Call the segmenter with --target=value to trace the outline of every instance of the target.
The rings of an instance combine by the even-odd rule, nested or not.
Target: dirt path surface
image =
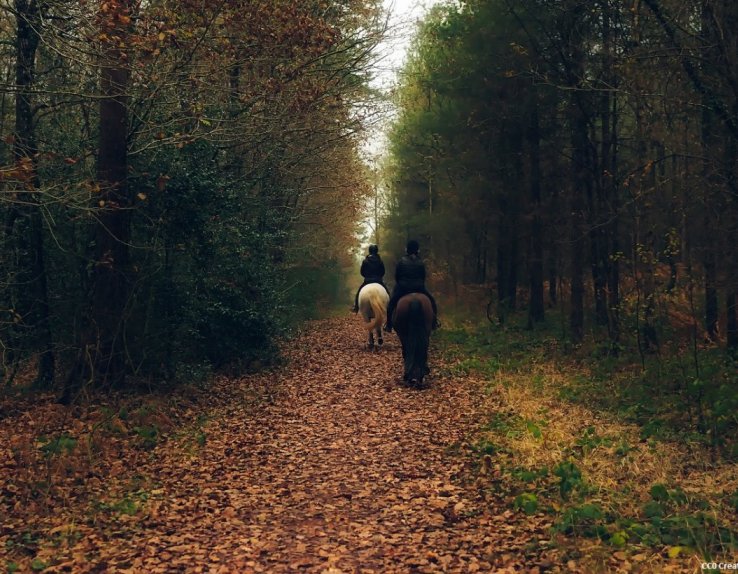
[[[74,523],[77,538],[51,550],[43,545],[36,549],[50,571],[161,572],[477,572],[538,571],[538,565],[557,567],[540,557],[547,535],[536,519],[480,499],[470,477],[467,458],[459,450],[478,424],[477,411],[482,392],[468,381],[432,376],[430,389],[419,391],[398,385],[401,366],[399,342],[393,334],[378,355],[365,350],[363,331],[354,317],[320,321],[290,345],[289,365],[275,374],[215,383],[211,390],[215,407],[204,427],[200,448],[180,448],[176,440],[166,441],[132,461],[110,466],[96,489],[120,501],[124,481],[133,510],[90,515],[76,515],[70,508],[46,519],[41,534],[64,532],[65,524]],[[274,389],[271,402],[254,407],[241,399],[258,377],[263,388]],[[140,486],[134,493],[130,477],[136,478]]]
[[[274,404],[256,418],[243,415],[236,404],[207,433],[218,437],[217,445],[186,466],[170,467],[168,474],[159,476],[166,494],[159,513],[175,520],[150,525],[162,534],[152,541],[149,530],[132,542],[132,554],[146,566],[146,555],[161,561],[161,552],[172,554],[168,564],[190,568],[199,561],[208,570],[216,561],[226,570],[277,572],[382,572],[491,571],[516,537],[506,518],[492,514],[462,488],[457,478],[464,461],[447,453],[449,445],[462,443],[474,422],[475,389],[462,387],[458,382],[434,378],[430,390],[418,391],[399,386],[397,378],[401,368],[399,343],[393,335],[380,353],[373,354],[363,349],[364,336],[356,322],[343,320],[321,322],[306,336],[294,341],[290,367],[279,376],[280,393]],[[177,509],[197,499],[199,508],[186,510],[191,518],[185,527],[177,520]]]

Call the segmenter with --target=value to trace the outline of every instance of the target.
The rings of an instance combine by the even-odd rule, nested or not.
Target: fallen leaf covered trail
[[[488,494],[482,500],[463,448],[479,425],[484,402],[482,389],[470,378],[455,379],[432,375],[431,388],[419,391],[399,385],[402,366],[399,342],[393,334],[379,353],[369,353],[360,321],[354,317],[316,321],[306,333],[288,343],[286,367],[237,379],[218,378],[207,387],[207,400],[182,401],[182,414],[165,441],[157,441],[149,451],[135,446],[133,422],[125,435],[118,434],[119,419],[98,439],[93,434],[105,421],[70,418],[64,409],[50,402],[34,418],[22,413],[1,422],[0,436],[12,437],[25,424],[0,472],[9,482],[0,509],[7,508],[10,520],[0,526],[0,542],[14,553],[6,558],[29,572],[33,562],[44,565],[46,572],[301,572],[322,573],[489,572],[536,571],[537,565],[553,567],[544,516],[524,516]],[[97,455],[75,470],[65,465],[83,462],[84,451],[77,448],[58,458],[58,473],[43,503],[33,482],[43,461],[33,443],[39,435],[64,436],[68,433],[96,446]],[[176,416],[181,398],[171,396],[169,412]],[[432,369],[439,359],[431,353]]]
[[[162,491],[139,535],[129,542],[127,563],[132,569],[205,571],[322,572],[386,572],[491,571],[505,552],[514,551],[516,529],[505,516],[493,512],[460,487],[454,475],[461,470],[464,461],[447,453],[447,447],[464,439],[470,428],[477,389],[466,388],[457,381],[434,379],[430,390],[417,391],[397,385],[401,367],[399,343],[393,335],[380,353],[369,353],[363,346],[363,332],[357,322],[335,319],[322,322],[311,333],[293,341],[289,367],[276,375],[279,392],[275,402],[256,413],[245,413],[234,403],[207,427],[208,443],[198,457],[174,462],[159,460],[160,469],[154,469]]]
[[[188,548],[188,567],[192,567],[193,550],[199,547],[203,568],[220,561],[225,568],[275,572],[301,569],[320,571],[332,566],[344,571],[407,569],[428,560],[426,534],[446,523],[441,511],[460,502],[449,483],[451,469],[443,467],[443,446],[460,438],[460,424],[450,416],[439,417],[438,406],[425,400],[432,392],[417,393],[391,384],[389,372],[398,368],[398,347],[391,343],[380,354],[370,354],[362,348],[363,335],[356,325],[336,320],[320,324],[320,329],[293,342],[290,367],[278,375],[279,398],[257,416],[240,412],[238,405],[231,405],[227,414],[208,427],[208,447],[187,467],[174,467],[173,476],[160,476],[164,493],[157,516],[171,516],[179,500],[192,500],[193,490],[201,490],[200,506],[183,531],[181,524],[150,524],[168,532],[153,541],[140,541],[155,561],[182,540]],[[172,554],[170,566],[178,561]]]

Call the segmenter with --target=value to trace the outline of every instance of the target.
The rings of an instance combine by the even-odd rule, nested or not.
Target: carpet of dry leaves
[[[201,392],[149,397],[137,408],[129,396],[124,408],[94,405],[73,411],[55,404],[50,397],[4,403],[0,415],[0,567],[23,572],[378,572],[456,572],[559,571],[557,551],[549,547],[546,518],[526,516],[480,498],[460,447],[475,428],[481,393],[471,380],[432,376],[430,389],[414,390],[400,385],[401,358],[398,339],[392,334],[379,354],[366,351],[363,331],[354,317],[320,321],[287,345],[288,367],[238,379],[218,379]]]
[[[418,390],[401,385],[401,350],[394,334],[379,353],[368,352],[360,321],[354,316],[313,322],[297,337],[285,343],[286,366],[243,377],[218,377],[204,385],[87,400],[72,409],[57,404],[52,396],[7,394],[0,398],[0,572],[162,572],[454,573],[493,572],[699,572],[699,558],[672,560],[665,551],[637,547],[619,550],[590,539],[562,539],[552,535],[553,514],[544,511],[527,515],[512,504],[516,490],[500,466],[511,462],[481,455],[471,447],[484,435],[483,422],[508,412],[534,421],[545,415],[548,422],[543,437],[527,441],[513,435],[492,437],[522,466],[554,465],[582,433],[583,426],[596,424],[601,432],[628,435],[628,428],[583,408],[558,401],[553,393],[526,385],[536,366],[519,373],[500,371],[491,379],[461,373],[440,349],[432,349],[430,388]],[[647,493],[651,483],[675,478],[693,457],[670,444],[641,450],[633,437],[633,454],[626,463],[600,448],[579,461],[592,487],[616,492],[618,481]],[[711,477],[725,489],[733,478],[712,468],[700,474],[698,487]],[[539,364],[554,387],[560,375],[553,368]]]

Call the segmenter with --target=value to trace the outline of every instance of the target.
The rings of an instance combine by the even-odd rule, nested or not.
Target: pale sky
[[[384,91],[389,91],[397,81],[415,32],[417,22],[421,20],[431,6],[444,0],[383,0],[383,5],[389,16],[388,22],[389,32],[378,47],[378,62],[375,68],[375,75],[372,85]],[[385,151],[387,138],[386,133],[392,113],[391,107],[387,107],[383,120],[369,129],[366,144],[362,147],[368,165],[376,165]],[[374,201],[371,197],[366,206],[366,217],[362,223],[363,232],[360,240],[363,241],[362,250],[357,253],[359,260],[365,253],[366,241],[373,240],[374,214]],[[374,193],[380,193],[378,188]]]
[[[416,23],[423,18],[429,8],[442,0],[383,0],[383,5],[389,16],[388,25],[389,31],[385,38],[378,47],[374,79],[371,85],[384,91],[389,91],[396,82],[416,30]],[[382,153],[385,141],[384,126],[376,126],[370,132],[365,151],[370,163],[377,159]]]
[[[436,2],[435,0],[384,0],[383,4],[389,15],[389,35],[380,47],[380,55],[382,59],[378,69],[378,80],[381,85],[391,84],[401,67],[414,34],[417,21],[422,19],[428,8]]]

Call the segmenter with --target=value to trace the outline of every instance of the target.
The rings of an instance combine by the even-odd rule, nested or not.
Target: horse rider
[[[388,305],[387,314],[388,319],[384,331],[391,332],[393,328],[392,317],[396,306],[400,298],[405,295],[413,292],[425,294],[431,302],[434,315],[432,329],[438,329],[437,308],[435,299],[427,290],[425,286],[426,271],[425,266],[419,255],[419,243],[415,240],[408,240],[406,247],[406,253],[396,265],[395,276],[395,286]]]
[[[364,280],[356,293],[354,306],[351,312],[357,313],[359,309],[358,304],[359,293],[364,286],[371,283],[378,283],[382,285],[389,294],[389,290],[382,280],[385,274],[385,266],[378,252],[378,246],[373,244],[368,247],[368,254],[363,261],[360,270],[360,272]]]

